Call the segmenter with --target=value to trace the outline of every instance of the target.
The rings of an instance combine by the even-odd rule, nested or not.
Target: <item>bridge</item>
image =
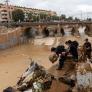
[[[68,22],[70,21],[65,21],[63,22],[36,22],[38,23],[34,22],[14,22],[4,23],[0,23],[0,26],[13,27],[13,28],[20,27],[22,28],[22,32],[25,32],[31,29],[32,28],[37,29],[35,30],[40,31],[40,34],[44,29],[45,28],[52,28],[53,30],[57,29],[57,30],[60,34],[60,30],[63,29],[64,30],[67,25],[67,28],[71,28],[71,31],[73,29],[77,32],[80,26],[81,27],[85,27],[85,31],[87,34],[92,33],[92,22],[84,21],[74,22],[72,21]],[[49,31],[51,31],[50,29]]]
[[[53,33],[51,34],[56,34],[54,33],[56,29],[57,31],[57,35],[61,36],[62,35],[62,31],[61,33],[62,29],[64,32],[66,28],[69,28],[71,32],[73,29],[77,35],[78,33],[78,29],[81,27],[85,27],[85,33],[88,34],[92,34],[92,22],[55,22],[39,23],[23,22],[19,23],[11,23],[7,24],[9,23],[4,23],[0,24],[0,26],[7,26],[12,28],[13,26],[13,29],[12,30],[8,32],[6,30],[6,33],[2,34],[0,34],[0,49],[4,49],[10,47],[11,47],[24,42],[25,37],[24,33],[25,35],[26,32],[31,33],[27,31],[32,31],[31,28],[35,29],[39,36],[42,35],[43,35],[44,28],[47,28],[48,29],[50,34]]]
[[[66,22],[16,22],[4,23],[0,23],[0,26],[39,26],[40,25],[44,26],[47,25],[45,26],[52,25],[58,25],[56,24],[65,25],[76,25],[74,24],[83,25],[87,25],[92,24],[92,22],[85,22],[87,21],[83,22],[85,21],[75,22],[69,21],[71,22],[64,21]]]
[[[12,26],[20,26],[24,28],[26,31],[26,28],[31,27],[36,28],[36,29],[41,31],[42,29],[43,31],[44,27],[48,27],[46,28],[51,27],[52,27],[52,28],[60,30],[62,28],[63,30],[65,26],[69,27],[70,28],[74,28],[77,32],[78,30],[78,29],[81,25],[81,27],[85,27],[86,29],[85,30],[87,33],[92,32],[92,22],[85,22],[82,21],[78,22],[51,22],[37,23],[27,22],[17,23],[13,23]]]
[[[19,22],[10,22],[10,23],[0,23],[0,26],[7,26],[7,27],[21,27],[24,28],[24,31],[26,28],[28,28],[28,27],[33,27],[36,28],[37,30],[43,30],[44,29],[44,27],[52,27],[52,28],[59,28],[60,29],[60,28],[64,28],[65,26],[67,26],[75,29],[75,30],[78,30],[79,27],[81,26],[85,26],[86,27],[86,30],[87,32],[91,32],[92,31],[92,22],[87,22],[88,21],[72,22],[71,20],[70,22],[38,22],[36,23],[36,22],[20,22],[20,23]],[[61,27],[59,28],[59,27]]]

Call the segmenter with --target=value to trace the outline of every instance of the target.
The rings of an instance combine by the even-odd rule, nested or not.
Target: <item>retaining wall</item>
[[[19,43],[21,39],[21,37],[22,31],[20,27],[18,28],[16,28],[11,31],[9,31],[5,33],[1,33],[0,36],[0,49],[4,49],[12,47],[18,44],[19,44]]]

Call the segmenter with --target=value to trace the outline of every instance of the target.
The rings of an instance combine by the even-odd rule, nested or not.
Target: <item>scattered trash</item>
[[[28,68],[23,74],[17,84],[17,89],[22,92],[27,92],[27,90],[32,89],[32,92],[43,92],[43,90],[47,90],[50,89],[52,83],[53,77],[52,75],[45,70],[45,68],[39,65],[35,62],[32,62]]]

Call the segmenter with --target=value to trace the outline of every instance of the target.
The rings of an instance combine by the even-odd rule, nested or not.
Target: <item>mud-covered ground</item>
[[[0,92],[2,92],[3,89],[9,86],[15,86],[22,73],[23,73],[30,63],[29,57],[30,58],[32,58],[40,64],[42,65],[51,72],[57,75],[61,75],[67,70],[67,66],[64,70],[65,71],[59,71],[59,72],[57,71],[55,66],[54,66],[56,63],[53,65],[48,59],[48,58],[50,54],[50,49],[52,46],[56,46],[58,44],[65,44],[63,43],[67,40],[76,40],[80,42],[82,46],[84,40],[79,37],[66,36],[66,37],[53,38],[49,38],[37,39],[34,41],[34,44],[30,44],[32,43],[17,46],[3,51],[0,51]],[[66,88],[66,86],[62,87],[62,84],[59,84],[55,82],[53,85],[54,85],[51,92],[59,92],[64,88]],[[91,38],[90,39],[91,41]]]

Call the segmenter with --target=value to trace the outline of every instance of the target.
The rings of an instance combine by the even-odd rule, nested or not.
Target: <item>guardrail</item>
[[[81,21],[79,22],[22,22],[18,23],[20,22],[16,22],[4,23],[0,23],[0,26],[12,27],[21,26],[33,26],[46,25],[55,25],[60,24],[61,25],[74,24],[92,24],[92,22],[87,22]]]

